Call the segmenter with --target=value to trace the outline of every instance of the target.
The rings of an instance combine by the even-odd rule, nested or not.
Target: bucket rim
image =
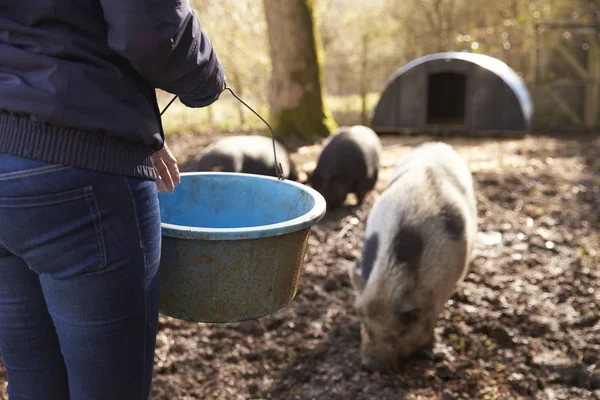
[[[203,176],[236,177],[243,176],[258,180],[268,180],[293,186],[306,193],[314,200],[314,205],[309,211],[293,219],[277,223],[257,226],[234,228],[206,228],[166,223],[161,221],[162,236],[174,238],[198,240],[241,240],[273,237],[295,232],[311,227],[321,220],[326,212],[326,202],[323,196],[316,190],[304,184],[286,179],[280,180],[276,177],[254,174],[234,172],[185,172],[180,174],[181,178],[188,176]]]

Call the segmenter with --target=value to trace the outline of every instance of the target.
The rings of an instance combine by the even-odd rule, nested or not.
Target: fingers
[[[174,183],[180,183],[180,172],[178,168],[177,161],[166,144],[165,144],[163,148],[159,151],[159,155],[162,160],[166,166],[170,175]]]
[[[177,161],[166,144],[165,142],[162,149],[152,155],[153,162],[155,171],[157,175],[156,185],[159,192],[166,190],[172,194],[175,188],[175,183],[180,183],[180,172],[178,168]]]
[[[159,174],[158,170],[155,167],[154,169],[157,176],[155,183],[157,187],[158,192],[162,192],[165,190],[165,186],[163,181]]]
[[[174,191],[174,184],[168,168],[162,158],[158,158],[155,162],[155,167],[167,191],[171,193]]]

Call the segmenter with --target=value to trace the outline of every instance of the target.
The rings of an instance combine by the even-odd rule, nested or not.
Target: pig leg
[[[355,191],[356,196],[358,201],[357,204],[359,206],[363,205],[364,199],[368,191],[367,186],[363,184],[364,185],[358,185],[358,186]]]
[[[369,182],[368,190],[372,190],[375,186],[377,182],[378,178],[378,172],[379,172],[378,168],[375,170],[371,179]]]
[[[354,186],[354,192],[357,197],[359,206],[363,204],[365,196],[369,191],[373,189],[378,177],[378,170],[375,170],[373,176],[370,180],[366,181],[355,181]]]

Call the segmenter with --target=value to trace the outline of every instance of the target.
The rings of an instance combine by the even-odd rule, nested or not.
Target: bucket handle
[[[246,103],[237,95],[233,91],[225,82],[224,85],[224,91],[227,90],[240,102],[244,105],[251,111],[259,118],[263,121],[270,131],[272,140],[275,165],[275,173],[279,180],[284,180],[283,174],[283,170],[281,165],[277,159],[276,145],[274,136],[275,136],[274,132],[272,128],[266,120]],[[164,108],[159,115],[161,116],[177,98],[176,94]]]

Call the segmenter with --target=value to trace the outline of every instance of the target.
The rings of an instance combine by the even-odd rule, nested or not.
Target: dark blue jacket
[[[204,107],[217,100],[223,86],[223,70],[210,41],[203,31],[187,0],[0,0],[0,151],[44,161],[123,175],[155,179],[150,154],[162,147],[164,138],[154,89],[159,88],[178,95],[183,103],[190,107]]]

